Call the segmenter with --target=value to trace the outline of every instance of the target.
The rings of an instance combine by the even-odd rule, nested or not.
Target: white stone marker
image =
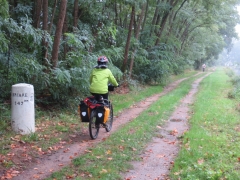
[[[12,85],[11,99],[11,118],[12,128],[16,133],[23,134],[29,134],[35,132],[35,118],[34,97],[34,90],[33,85],[28,84],[24,83],[22,83],[18,84]]]

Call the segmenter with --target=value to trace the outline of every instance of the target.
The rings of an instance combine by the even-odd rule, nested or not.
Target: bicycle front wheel
[[[92,110],[91,113],[89,124],[89,130],[90,136],[92,139],[96,139],[98,135],[99,131],[99,124],[96,123],[96,110]]]
[[[113,107],[111,103],[109,108],[110,108],[109,118],[108,116],[108,121],[106,123],[106,127],[105,128],[107,132],[110,132],[112,128],[113,120]]]

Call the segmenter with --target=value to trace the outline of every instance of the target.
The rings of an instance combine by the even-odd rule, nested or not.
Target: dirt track
[[[177,138],[179,136],[188,129],[187,123],[188,111],[189,111],[188,107],[193,101],[199,83],[205,76],[198,79],[192,84],[192,89],[186,97],[182,100],[182,104],[178,107],[164,127],[160,131],[164,138],[154,138],[142,156],[143,162],[133,162],[134,170],[130,170],[128,174],[123,174],[123,179],[161,179],[167,179],[167,175],[170,167],[173,164],[174,158],[177,154],[179,145]],[[113,132],[139,115],[143,111],[146,109],[155,101],[160,97],[168,93],[177,87],[185,78],[172,83],[167,86],[162,93],[157,94],[145,99],[143,102],[138,103],[138,105],[125,110],[122,114],[118,116],[114,122],[113,128],[111,132],[107,134],[104,129],[100,129],[99,137],[95,140],[91,140],[87,131],[82,132],[77,135],[77,137],[73,137],[72,145],[67,146],[51,155],[45,155],[40,158],[34,163],[29,164],[28,170],[26,170],[12,179],[17,180],[23,180],[43,179],[50,176],[54,171],[58,171],[63,167],[69,165],[71,161],[70,157],[76,157],[85,153],[87,149],[97,144],[107,137]],[[176,134],[169,134],[170,131]]]

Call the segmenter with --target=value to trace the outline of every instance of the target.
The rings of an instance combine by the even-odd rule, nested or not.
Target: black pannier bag
[[[99,123],[106,123],[108,120],[110,113],[110,109],[106,106],[98,106],[96,110],[96,122]]]
[[[98,108],[97,106],[96,113],[96,122],[99,123],[103,123],[104,121],[104,115],[105,111],[104,106],[99,106]]]
[[[80,117],[82,122],[89,122],[90,114],[90,109],[89,109],[87,104],[83,101],[80,101],[79,107],[79,111]]]

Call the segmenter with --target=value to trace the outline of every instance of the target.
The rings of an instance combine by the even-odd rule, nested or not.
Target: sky
[[[235,27],[236,29],[237,34],[238,32],[239,39],[240,37],[240,24],[239,24]]]
[[[237,34],[238,32],[239,39],[240,37],[240,24],[239,24],[235,27],[236,29]],[[240,6],[237,6],[238,13],[240,16]]]

